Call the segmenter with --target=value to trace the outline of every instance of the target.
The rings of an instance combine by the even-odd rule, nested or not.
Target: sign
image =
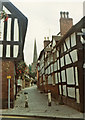
[[[11,79],[11,76],[7,76],[7,79]]]

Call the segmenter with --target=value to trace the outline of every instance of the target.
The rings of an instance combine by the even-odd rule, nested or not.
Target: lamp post
[[[8,109],[10,109],[10,84],[11,76],[7,76],[8,82]]]

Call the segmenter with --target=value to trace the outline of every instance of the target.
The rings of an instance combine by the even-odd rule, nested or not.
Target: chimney
[[[49,37],[47,37],[47,41],[45,36],[44,38],[44,49],[50,42]]]
[[[60,12],[60,30],[62,37],[73,25],[73,19],[71,18],[69,18],[69,12]]]

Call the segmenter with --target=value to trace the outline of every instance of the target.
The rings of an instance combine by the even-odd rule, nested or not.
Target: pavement
[[[2,115],[13,115],[34,116],[50,117],[55,117],[70,118],[82,118],[83,120],[83,113],[79,112],[76,110],[68,106],[64,105],[59,105],[56,101],[52,100],[52,105],[50,106],[48,106],[48,102],[47,95],[48,94],[42,93],[38,90],[36,85],[28,88],[26,88],[19,92],[18,96],[17,94],[17,99],[15,101],[15,105],[13,109],[4,109],[0,112],[2,112]],[[28,98],[28,108],[25,108],[25,96],[24,92],[25,92],[29,93],[27,94]]]

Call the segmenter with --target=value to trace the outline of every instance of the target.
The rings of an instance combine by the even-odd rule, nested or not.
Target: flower
[[[0,12],[0,20],[3,19],[4,19],[3,23],[4,22],[8,20],[8,16],[6,12],[3,10],[1,11]]]

